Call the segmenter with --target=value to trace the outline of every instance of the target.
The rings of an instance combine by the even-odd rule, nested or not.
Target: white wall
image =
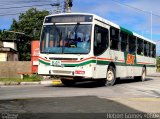
[[[12,48],[13,49],[17,51],[17,44],[13,42],[3,42],[3,46],[6,47]]]
[[[0,61],[7,61],[7,53],[0,53]]]

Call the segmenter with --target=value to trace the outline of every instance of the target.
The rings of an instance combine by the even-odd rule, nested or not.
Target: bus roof
[[[52,14],[45,17],[55,16],[70,15],[89,15],[93,16],[93,18],[103,22],[120,30],[128,33],[129,34],[133,35],[141,39],[145,40],[154,44],[157,44],[155,42],[151,40],[136,33],[122,27],[112,22],[97,15],[89,13],[62,13],[58,14]]]

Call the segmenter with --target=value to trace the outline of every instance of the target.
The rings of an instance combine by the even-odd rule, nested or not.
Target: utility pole
[[[55,11],[54,9],[54,13],[60,13],[61,12],[60,5],[60,1],[58,0],[57,1],[57,2],[50,5],[57,8],[56,9]]]
[[[73,5],[72,0],[65,0],[64,3],[64,12],[66,13],[70,13],[71,12],[71,8]]]
[[[151,12],[151,41],[152,39],[152,34],[153,30],[152,27],[153,17],[152,10]]]

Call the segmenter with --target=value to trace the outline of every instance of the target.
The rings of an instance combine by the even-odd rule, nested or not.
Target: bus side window
[[[155,58],[156,56],[156,45],[154,44],[152,44],[152,57]]]
[[[153,56],[150,54],[152,54],[151,43],[148,43],[149,47],[148,45],[149,50],[148,48],[149,51],[148,52],[149,57]]]
[[[115,28],[111,27],[110,30],[110,40],[111,44],[110,42],[110,48],[114,50],[120,50],[119,45],[120,44],[119,39],[119,30]]]
[[[126,52],[124,51],[128,51],[128,35],[125,33],[121,31],[120,35],[121,39],[121,51]]]
[[[137,54],[140,55],[144,55],[143,44],[143,40],[138,38],[137,39]]]
[[[95,30],[94,43],[94,53],[95,55],[99,55],[103,53],[108,47],[108,29],[103,28],[99,26],[95,26]]]
[[[136,37],[134,36],[129,36],[129,53],[134,54],[136,50]]]
[[[144,41],[144,56],[149,56],[149,45],[147,41]]]

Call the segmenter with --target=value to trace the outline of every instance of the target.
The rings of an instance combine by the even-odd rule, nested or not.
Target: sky
[[[93,13],[111,21],[121,26],[137,33],[150,39],[151,39],[156,42],[157,46],[157,51],[159,55],[160,53],[160,9],[159,4],[160,6],[160,0],[73,0],[73,3],[72,12],[74,12]],[[19,14],[15,13],[19,13],[24,12],[30,8],[32,8],[28,6],[32,6],[36,5],[35,7],[40,10],[47,10],[53,13],[55,8],[49,5],[58,1],[62,4],[64,0],[0,0],[0,29],[9,29],[13,18],[18,19]],[[15,14],[17,15],[8,15],[10,14]],[[44,5],[42,6],[36,6],[38,5]]]

